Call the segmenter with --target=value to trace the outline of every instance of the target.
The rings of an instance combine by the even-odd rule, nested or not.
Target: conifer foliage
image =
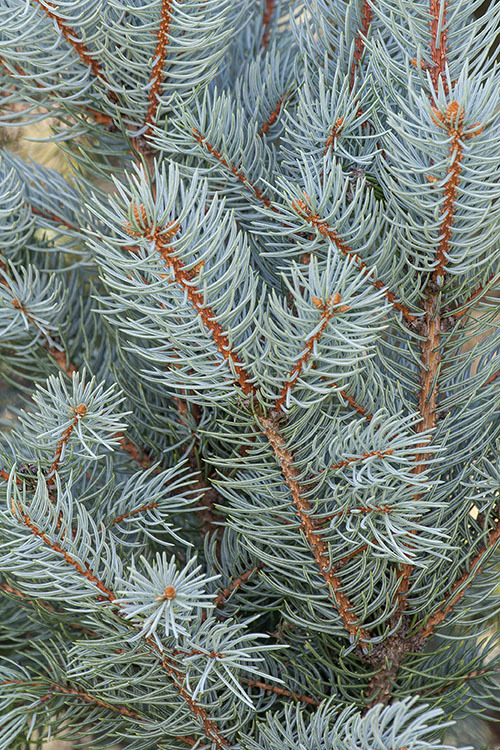
[[[499,608],[497,573],[500,539],[500,337],[495,295],[499,285],[500,197],[500,76],[489,50],[500,25],[499,4],[492,1],[480,17],[477,0],[2,0],[0,6],[1,120],[4,127],[53,119],[52,135],[71,165],[70,178],[2,150],[0,166],[0,374],[25,393],[26,406],[0,425],[1,750],[39,746],[48,737],[68,737],[76,747],[241,750],[443,750],[447,723],[469,710],[492,713],[498,708],[500,659],[488,629]]]

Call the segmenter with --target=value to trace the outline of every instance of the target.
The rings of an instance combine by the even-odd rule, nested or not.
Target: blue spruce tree
[[[499,609],[497,574],[500,540],[500,339],[495,291],[500,288],[500,75],[491,50],[500,25],[499,3],[464,0],[3,0],[0,4],[1,124],[32,127],[50,117],[51,135],[68,162],[68,177],[2,149],[0,167],[0,373],[21,394],[24,409],[8,406],[15,419],[2,420],[0,438],[0,704],[0,750],[35,748],[54,735],[83,748],[255,750],[445,750],[448,722],[470,711],[493,716],[498,707],[500,659],[490,627]]]

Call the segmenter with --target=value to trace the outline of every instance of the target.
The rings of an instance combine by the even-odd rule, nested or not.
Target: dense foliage
[[[493,715],[499,704],[498,654],[489,628],[498,610],[500,375],[498,314],[500,211],[500,76],[489,52],[500,23],[500,8],[493,1],[479,18],[475,0],[3,0],[0,4],[1,122],[6,128],[52,119],[51,138],[66,155],[70,178],[2,150],[0,167],[0,374],[25,395],[26,406],[0,425],[1,750],[39,746],[49,736],[69,736],[77,747],[266,750],[443,750],[447,721],[471,710]]]

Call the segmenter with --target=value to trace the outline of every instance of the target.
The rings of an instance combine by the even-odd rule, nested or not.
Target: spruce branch
[[[283,104],[287,97],[287,92],[284,92],[277,101],[276,105],[267,118],[262,124],[260,128],[259,134],[266,135],[270,129],[278,119],[279,116],[282,109]]]
[[[251,687],[256,687],[264,691],[270,692],[280,696],[293,699],[311,706],[319,706],[320,702],[306,695],[302,695],[285,689],[279,686],[271,685],[260,680],[246,679],[243,678],[242,681]]]
[[[363,56],[365,46],[365,42],[373,17],[373,10],[370,0],[363,0],[361,11],[361,26],[357,32],[354,43],[354,53],[350,76],[350,89],[353,90],[354,86],[356,71]]]
[[[200,316],[206,328],[210,333],[222,357],[230,363],[231,368],[236,373],[237,379],[242,391],[246,396],[254,394],[256,390],[237,353],[232,349],[227,334],[215,318],[214,311],[204,303],[204,296],[192,283],[199,269],[188,269],[180,258],[176,256],[171,240],[177,235],[180,229],[178,222],[174,220],[164,227],[157,227],[147,226],[144,208],[134,205],[134,214],[142,214],[141,219],[144,236],[153,243],[153,247],[163,260],[168,268],[172,270],[175,281],[186,294],[193,307]]]
[[[121,523],[124,520],[133,516],[136,516],[140,514],[145,513],[150,510],[158,508],[158,501],[152,501],[130,511],[121,514],[114,518],[110,525],[110,526],[114,526]]]
[[[461,600],[466,593],[468,588],[474,581],[476,577],[481,571],[481,567],[484,563],[486,556],[494,551],[500,538],[500,520],[497,520],[493,529],[488,533],[485,544],[481,545],[480,549],[468,563],[467,568],[451,586],[450,594],[445,600],[426,620],[420,633],[421,638],[426,639],[434,633],[435,628],[439,626],[453,609],[456,604]]]
[[[280,411],[287,400],[291,390],[300,376],[304,368],[311,356],[317,342],[327,327],[330,320],[336,314],[342,313],[350,309],[348,305],[341,305],[342,300],[340,294],[337,292],[325,302],[317,298],[313,297],[312,301],[317,308],[321,311],[319,322],[319,326],[316,326],[316,331],[307,338],[303,351],[296,364],[288,376],[275,403],[275,409]]]
[[[334,126],[331,131],[326,140],[325,144],[324,155],[328,153],[329,149],[335,150],[337,140],[342,133],[344,120],[344,117],[338,117],[335,122]]]
[[[481,123],[475,123],[465,128],[465,110],[457,101],[453,100],[447,106],[445,113],[434,107],[432,108],[434,122],[441,128],[445,130],[450,140],[449,150],[451,163],[447,170],[448,177],[444,190],[442,213],[443,218],[440,230],[441,239],[436,252],[435,261],[436,265],[431,279],[436,283],[445,275],[445,265],[449,253],[451,236],[451,228],[454,221],[455,208],[462,167],[464,141],[477,137],[483,130]]]
[[[151,72],[147,112],[144,124],[147,127],[142,137],[146,137],[151,131],[152,126],[155,122],[156,113],[159,103],[158,96],[161,92],[163,78],[165,74],[164,69],[168,49],[169,35],[173,5],[173,0],[162,0],[161,11],[161,19],[157,34],[157,42],[154,54],[154,64]]]
[[[102,113],[87,106],[83,106],[82,110],[93,118],[96,123],[110,127],[114,122],[112,116]],[[17,65],[9,64],[0,56],[0,63],[5,69],[5,70],[10,72],[10,67],[18,76],[25,77],[29,77],[29,74],[23,71],[21,67]],[[37,79],[34,82],[39,89],[49,94],[57,100],[58,96],[57,92],[53,90],[50,86],[45,85]],[[53,218],[59,223],[66,223],[57,220],[57,216]],[[67,227],[73,229],[69,224]],[[39,0],[34,1],[39,2]]]
[[[440,82],[442,83],[446,96],[448,93],[448,86],[445,74],[447,59],[447,12],[448,4],[447,0],[430,0],[429,12],[431,17],[430,26],[430,53],[432,64],[430,68],[430,72],[433,88],[437,94]]]
[[[268,46],[270,34],[270,28],[273,15],[275,8],[275,0],[264,0],[264,8],[262,18],[262,24],[263,28],[262,37],[262,46],[264,49]]]
[[[223,590],[218,593],[214,601],[216,607],[223,608],[226,601],[236,589],[240,588],[247,581],[253,576],[265,567],[262,563],[258,563],[255,567],[249,569],[230,582]]]
[[[29,513],[20,506],[12,496],[11,501],[11,508],[14,516],[36,537],[45,545],[57,554],[61,555],[65,562],[75,570],[77,574],[83,577],[94,585],[101,593],[96,596],[99,601],[108,601],[117,613],[126,622],[117,596],[92,569],[88,561],[83,563],[73,557],[60,543],[55,541],[31,519]],[[229,742],[224,738],[208,715],[205,709],[193,699],[188,691],[184,686],[184,677],[182,673],[158,645],[153,636],[143,636],[145,642],[156,656],[176,687],[180,695],[185,701],[189,709],[200,722],[208,738],[215,743],[217,748],[222,748],[230,746]]]
[[[71,422],[64,432],[57,444],[56,452],[50,468],[49,475],[47,481],[48,484],[54,484],[54,475],[58,468],[62,453],[64,447],[70,438],[71,434],[81,418],[85,416],[87,412],[87,407],[83,402],[74,408],[74,416]]]
[[[290,491],[298,515],[300,519],[303,532],[312,550],[321,575],[329,587],[329,593],[350,636],[361,641],[368,642],[370,637],[367,631],[361,627],[353,609],[353,605],[343,592],[341,582],[338,576],[333,572],[327,545],[322,539],[316,524],[310,514],[312,509],[310,503],[303,495],[298,478],[298,473],[293,465],[294,460],[278,431],[276,421],[269,418],[261,418],[260,422],[263,431],[270,443],[282,472],[285,481]]]
[[[479,0],[371,0],[313,1],[289,7],[274,0],[155,0],[151,3],[100,3],[84,14],[81,1],[11,0],[0,13],[0,74],[5,84],[3,123],[36,123],[48,115],[58,121],[49,138],[66,152],[74,173],[71,182],[5,151],[0,166],[0,341],[9,379],[18,370],[35,384],[57,369],[15,425],[6,425],[0,446],[1,584],[7,650],[20,662],[18,671],[2,667],[1,750],[30,742],[33,730],[81,734],[96,716],[103,732],[94,741],[102,746],[122,737],[134,747],[162,744],[257,750],[292,750],[324,743],[333,749],[430,747],[442,750],[447,719],[462,708],[494,711],[498,658],[479,636],[499,611],[494,579],[500,540],[498,513],[498,333],[495,328],[500,202],[497,176],[498,72],[489,56],[500,18],[493,2],[478,22]],[[96,402],[82,395],[83,362],[100,382],[123,393]],[[261,647],[256,623],[277,643]],[[204,567],[188,580],[195,558]],[[168,548],[165,565],[154,555]],[[35,33],[36,48],[22,48]],[[218,573],[221,583],[202,584]]]
[[[384,458],[382,457],[393,455],[394,451],[393,449],[389,449],[385,450],[377,450],[369,452],[365,452],[362,456],[358,456],[345,459],[337,463],[330,466],[330,470],[335,470],[343,468],[353,463],[362,462],[373,457]],[[365,512],[369,509],[361,508],[357,510],[360,510]],[[385,505],[384,512],[390,512]]]
[[[437,415],[437,398],[441,365],[441,327],[440,288],[438,284],[445,273],[450,241],[459,181],[462,167],[463,141],[477,136],[482,130],[479,122],[465,129],[465,111],[457,101],[453,100],[447,106],[445,114],[433,107],[433,119],[438,126],[445,129],[450,139],[449,151],[451,163],[447,170],[448,178],[445,185],[440,232],[441,239],[437,248],[435,258],[435,266],[432,276],[432,284],[426,284],[429,291],[424,304],[426,337],[421,343],[421,358],[419,410],[422,417],[419,427],[420,432],[431,430],[435,427]],[[441,8],[444,15],[446,10],[446,2],[438,3],[431,0],[431,9],[434,13],[431,24],[432,34],[431,49],[438,77],[445,60],[446,37],[441,36],[439,52],[435,35],[440,27],[440,20],[435,14],[436,9]],[[402,569],[398,597],[401,610],[407,606],[405,596],[408,589],[413,566],[405,564]],[[416,474],[422,472],[429,457],[425,452],[417,457]]]
[[[313,213],[306,196],[302,199],[292,202],[292,208],[298,216],[317,231],[320,236],[328,238],[338,249],[344,256],[352,257],[357,266],[363,273],[368,282],[372,284],[376,289],[382,291],[385,297],[394,308],[401,313],[404,319],[409,322],[415,321],[416,317],[406,306],[398,300],[398,296],[387,287],[382,281],[373,278],[374,272],[353,248],[349,246],[321,216]]]
[[[338,392],[351,408],[355,411],[361,415],[369,422],[372,420],[373,416],[372,414],[368,413],[366,408],[361,404],[357,402],[355,398],[350,395],[344,390],[339,390]]]
[[[75,685],[71,686],[60,684],[50,681],[33,681],[7,680],[0,683],[0,687],[14,685],[30,690],[46,689],[48,692],[43,695],[33,704],[31,704],[27,710],[33,712],[43,704],[48,702],[54,695],[58,694],[67,696],[83,702],[85,704],[102,708],[112,713],[120,715],[134,720],[138,722],[143,722],[144,718],[136,711],[121,705],[108,703]],[[187,736],[177,736],[176,738],[191,747],[195,745],[196,741],[193,737]]]
[[[76,52],[84,64],[89,67],[92,73],[106,83],[107,82],[102,71],[101,66],[90,50],[79,38],[77,32],[66,24],[62,19],[58,13],[59,9],[47,0],[35,0],[49,18],[55,22],[68,43]]]
[[[495,270],[484,283],[479,285],[464,301],[458,305],[443,312],[443,318],[450,316],[456,319],[460,319],[469,312],[474,306],[481,302],[482,298],[495,286],[499,279],[499,275]]]
[[[266,207],[274,211],[279,211],[273,205],[270,199],[262,190],[252,183],[242,169],[232,162],[228,161],[199,131],[193,127],[192,132],[193,137],[200,145],[204,149],[216,159],[221,165],[238,179],[251,194]]]
[[[58,554],[62,556],[67,564],[73,567],[76,572],[96,586],[101,593],[99,597],[106,599],[112,604],[116,598],[114,594],[92,570],[88,564],[82,565],[80,561],[71,556],[59,543],[49,538],[45,531],[37,526],[31,519],[29,514],[20,507],[12,496],[11,501],[11,507],[13,515],[16,518],[36,537],[40,539],[44,544]]]

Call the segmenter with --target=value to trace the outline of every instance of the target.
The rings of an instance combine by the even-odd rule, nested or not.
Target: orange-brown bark
[[[343,592],[340,579],[333,571],[326,542],[321,537],[318,525],[311,516],[311,506],[308,500],[303,495],[294,464],[293,457],[286,447],[277,429],[275,421],[268,418],[261,418],[260,422],[264,433],[268,439],[287,485],[290,491],[303,532],[312,551],[320,573],[328,586],[329,595],[335,605],[347,631],[354,637],[366,642],[370,640],[369,633],[362,628],[354,611],[353,605]]]
[[[313,303],[322,311],[320,317],[320,325],[316,332],[307,339],[305,346],[297,362],[288,376],[286,381],[275,403],[276,410],[282,410],[289,393],[295,385],[311,356],[315,345],[319,340],[326,329],[331,318],[337,313],[347,311],[350,307],[346,305],[340,306],[341,300],[340,294],[334,293],[326,303],[313,297]]]
[[[299,200],[292,203],[292,206],[298,215],[317,230],[320,235],[327,238],[333,242],[342,254],[348,257],[352,257],[357,266],[363,273],[370,283],[378,290],[382,291],[387,300],[391,303],[394,308],[401,312],[405,320],[409,322],[415,320],[415,316],[411,313],[405,305],[398,301],[398,297],[384,285],[382,281],[373,279],[373,271],[355,250],[342,240],[342,239],[328,223],[318,215],[313,213],[308,203],[304,200]]]
[[[373,16],[373,11],[369,4],[368,0],[363,0],[363,3],[361,13],[361,26],[355,38],[355,48],[351,70],[350,79],[350,89],[353,90],[356,70],[363,55],[365,44],[365,37],[367,36]]]
[[[151,126],[155,121],[155,116],[159,101],[158,96],[161,92],[168,45],[173,3],[173,0],[162,0],[160,25],[157,34],[157,42],[154,55],[155,62],[151,73],[149,94],[148,101],[148,108],[144,124],[148,126],[145,135],[151,131]]]
[[[192,280],[195,274],[193,270],[188,270],[182,260],[175,255],[175,251],[171,243],[172,239],[179,230],[178,224],[174,221],[167,227],[157,227],[154,231],[150,228],[144,228],[144,233],[154,244],[156,250],[165,262],[166,266],[171,268],[176,282],[185,292],[193,307],[200,316],[205,327],[210,333],[220,353],[227,362],[231,364],[236,374],[236,378],[244,394],[248,396],[257,392],[240,358],[230,345],[228,335],[217,321],[215,314],[212,308],[204,304],[203,294],[193,285]]]
[[[256,186],[251,182],[241,169],[236,166],[233,162],[228,162],[225,158],[213,145],[209,143],[199,131],[192,127],[192,132],[195,139],[202,146],[210,153],[253,193],[257,199],[261,202],[268,208],[272,208],[270,199]]]

